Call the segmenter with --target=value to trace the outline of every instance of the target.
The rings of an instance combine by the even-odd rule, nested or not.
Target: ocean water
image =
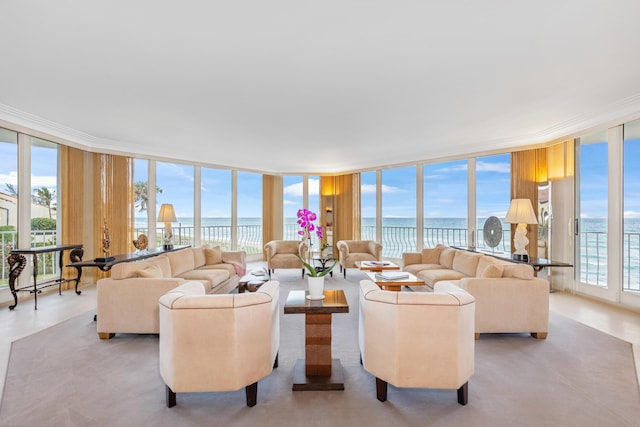
[[[600,218],[585,218],[580,221],[580,281],[600,286],[607,286],[607,220]],[[424,218],[424,247],[432,247],[439,243],[454,246],[466,246],[472,243],[479,247],[487,247],[483,240],[482,231],[486,218],[477,218],[477,235],[472,236],[467,232],[467,218]],[[382,240],[384,257],[400,258],[403,252],[415,251],[417,245],[415,233],[416,222],[415,218],[384,218]],[[623,271],[624,289],[640,291],[640,218],[625,219],[623,243]],[[241,246],[249,253],[259,253],[262,245],[262,219],[255,217],[238,218],[238,238]],[[231,219],[204,217],[202,221],[202,241],[215,242],[224,246],[230,246],[231,238],[230,229]],[[174,225],[174,235],[182,232],[187,240],[193,238],[193,218],[180,217]],[[368,240],[376,240],[376,229],[375,218],[362,218],[362,238]],[[503,238],[500,244],[492,250],[496,252],[510,253],[510,224],[503,223]],[[285,219],[284,239],[298,239],[297,217]],[[146,220],[136,220],[136,229],[146,229]],[[163,230],[161,225],[157,230]]]

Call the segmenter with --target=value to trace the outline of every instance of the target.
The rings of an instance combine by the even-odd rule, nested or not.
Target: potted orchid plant
[[[299,254],[296,254],[307,271],[309,286],[309,299],[323,299],[324,277],[332,271],[336,264],[336,260],[331,266],[320,269],[316,269],[309,260],[305,261]],[[310,243],[311,233],[315,233],[320,240],[323,236],[323,227],[313,223],[317,220],[317,215],[313,212],[307,209],[300,209],[297,214],[298,219],[297,222],[301,229],[298,232],[304,241]]]

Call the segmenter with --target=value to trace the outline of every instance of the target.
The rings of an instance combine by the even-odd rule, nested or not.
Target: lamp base
[[[521,254],[513,253],[512,255],[512,259],[518,261],[527,262],[529,261],[529,257],[528,254]]]
[[[164,244],[163,247],[164,250],[170,250],[174,248],[174,245],[172,244]]]

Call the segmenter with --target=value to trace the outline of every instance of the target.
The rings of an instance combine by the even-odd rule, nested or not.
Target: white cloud
[[[381,188],[382,194],[386,194],[402,192],[403,190],[397,187],[382,184]],[[374,184],[365,184],[361,186],[361,193],[364,194],[375,194],[376,190],[376,185]]]
[[[303,197],[303,182],[298,183],[292,184],[284,187],[283,194],[298,197]],[[320,180],[316,178],[309,178],[308,181],[308,190],[309,196],[318,196],[320,193],[319,189],[320,187]]]
[[[56,176],[31,176],[31,184],[32,188],[37,188],[46,187],[50,189],[55,189],[57,185],[57,180]]]
[[[640,212],[632,211],[625,211],[624,214],[624,218],[631,219],[635,219],[640,218]]]
[[[5,184],[8,184],[17,185],[17,171],[12,171],[8,173],[10,174],[0,174],[0,187],[4,188]]]
[[[477,161],[476,166],[476,172],[491,172],[506,173],[510,173],[510,163],[490,163],[482,161]]]
[[[299,205],[299,202],[295,201],[288,200],[284,199],[283,201],[283,205]]]

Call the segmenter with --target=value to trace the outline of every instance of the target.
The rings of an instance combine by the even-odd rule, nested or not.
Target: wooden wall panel
[[[283,238],[283,180],[282,176],[263,175],[263,237],[263,245],[272,240],[278,240]],[[263,260],[266,260],[264,252],[263,253]]]
[[[334,242],[341,240],[359,239],[361,227],[360,206],[360,176],[358,172],[354,174],[341,175],[335,177],[334,198]]]

